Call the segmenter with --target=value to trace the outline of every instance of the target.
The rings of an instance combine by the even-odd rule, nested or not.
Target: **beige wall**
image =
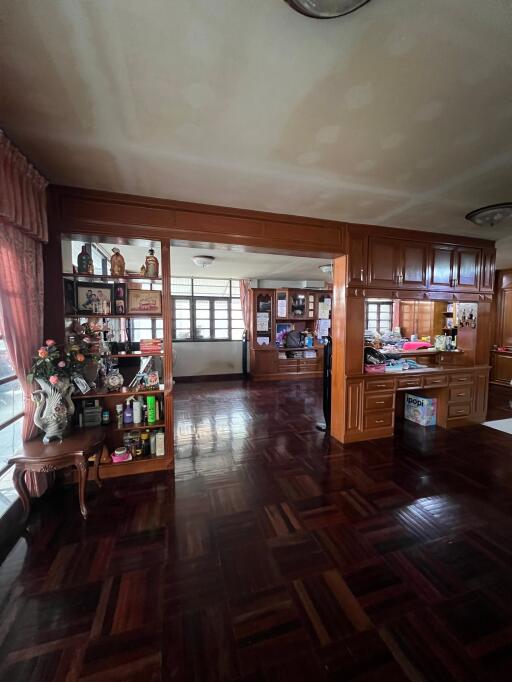
[[[217,342],[178,342],[173,344],[173,348],[176,354],[174,376],[178,377],[187,376],[196,376],[218,374],[236,374],[242,372],[242,341],[219,341]]]

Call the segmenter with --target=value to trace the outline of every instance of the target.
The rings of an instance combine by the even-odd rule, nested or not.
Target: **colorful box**
[[[431,426],[436,425],[437,399],[433,398],[428,398],[417,394],[405,393],[405,401],[404,418],[423,426]]]

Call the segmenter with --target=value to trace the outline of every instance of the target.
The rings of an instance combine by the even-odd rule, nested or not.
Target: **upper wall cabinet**
[[[475,292],[479,290],[481,250],[473,247],[459,247],[443,244],[433,244],[432,249],[432,256],[430,290],[446,290]]]
[[[348,255],[347,280],[347,285],[357,287],[366,285],[367,281],[368,235],[360,230],[348,227],[346,239],[346,251]]]
[[[386,238],[370,237],[368,252],[368,285],[386,288],[427,289],[427,276],[429,247],[426,243]]]

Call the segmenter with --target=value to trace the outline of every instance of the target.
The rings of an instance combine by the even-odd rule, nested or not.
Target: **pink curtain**
[[[250,319],[251,315],[250,304],[250,281],[241,279],[240,282],[240,295],[241,307],[243,318],[245,328],[247,336],[249,335],[251,320]]]
[[[35,406],[31,399],[32,385],[27,382],[26,375],[31,365],[34,352],[42,344],[43,324],[43,283],[42,244],[29,237],[17,228],[11,226],[0,220],[0,298],[0,329],[5,339],[8,353],[23,390],[25,401],[25,416],[23,426],[23,439],[27,440],[37,432],[33,422]]]

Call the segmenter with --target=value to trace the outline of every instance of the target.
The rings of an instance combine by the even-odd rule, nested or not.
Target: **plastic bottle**
[[[147,396],[147,410],[148,424],[154,424],[156,421],[156,400],[155,396]]]
[[[136,424],[141,424],[142,422],[142,403],[139,397],[138,399],[134,400],[133,405],[133,423]]]
[[[124,409],[123,416],[123,423],[126,424],[132,424],[133,422],[133,410],[131,404],[131,398],[130,398],[126,400],[126,405]]]
[[[165,436],[163,431],[158,431],[156,435],[156,453],[155,453],[157,457],[163,457],[165,454]]]
[[[123,422],[123,405],[121,402],[120,404],[116,404],[115,408],[116,412],[116,425],[118,429],[122,428]]]
[[[150,452],[151,456],[155,456],[156,454],[156,433],[153,431],[150,436]]]

